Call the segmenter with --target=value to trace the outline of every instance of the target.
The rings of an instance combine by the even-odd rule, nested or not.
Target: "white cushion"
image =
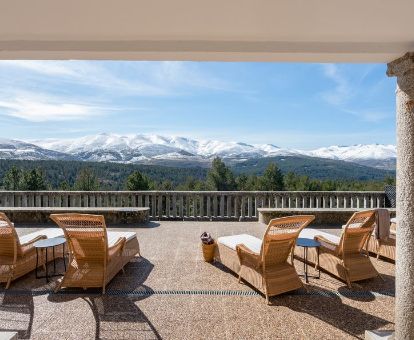
[[[113,231],[109,231],[107,232],[108,238],[108,246],[110,247],[114,245],[119,239],[120,238],[125,237],[127,242],[137,236],[135,232],[121,232]]]
[[[300,238],[304,238],[313,239],[316,237],[314,236],[321,236],[325,238],[331,242],[336,243],[334,244],[339,244],[341,238],[335,235],[331,234],[318,230],[310,228],[304,228],[299,235]]]
[[[47,238],[64,237],[63,229],[59,228],[48,228],[42,230],[31,233],[23,236],[19,236],[19,240],[21,244],[23,244],[28,242],[39,236],[46,236]]]
[[[362,223],[354,223],[352,224],[351,224],[347,227],[350,228],[357,228],[361,227]],[[342,229],[345,229],[346,225],[342,225]]]
[[[234,250],[236,250],[236,246],[239,244],[243,244],[255,253],[260,254],[262,244],[262,240],[250,235],[246,234],[239,234],[241,235],[236,235],[220,237],[218,238],[217,242],[226,246]]]
[[[397,223],[397,218],[395,217],[396,218],[391,218],[390,221],[392,223]]]
[[[3,227],[8,227],[8,223],[4,221],[0,221],[0,228]],[[11,225],[14,226],[14,224],[15,223],[11,222]]]
[[[28,242],[41,235],[43,235],[49,238],[60,237],[64,237],[63,229],[59,228],[49,228],[38,231],[19,237],[20,243],[23,244]],[[124,237],[128,241],[136,237],[136,232],[124,232],[108,231],[108,245],[111,246],[117,242],[119,238]]]

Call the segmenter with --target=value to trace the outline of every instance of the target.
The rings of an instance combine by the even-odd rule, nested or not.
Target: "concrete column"
[[[398,221],[396,251],[396,310],[395,314],[396,334],[396,339],[414,339],[414,333],[414,217],[414,101],[414,51],[388,64],[387,75],[397,77],[396,101],[397,107],[397,213]]]

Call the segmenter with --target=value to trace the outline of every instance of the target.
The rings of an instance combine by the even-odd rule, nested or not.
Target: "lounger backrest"
[[[374,228],[375,218],[375,210],[368,210],[354,213],[346,225],[343,232],[340,243],[340,253],[343,254],[353,254],[351,253],[359,254],[362,250],[371,234]]]
[[[4,213],[0,213],[0,251],[1,263],[6,264],[13,264],[15,257],[22,255],[21,254],[21,248],[18,236],[15,229],[13,225],[8,218]]]
[[[77,263],[81,264],[86,263],[99,263],[106,264],[108,248],[108,243],[106,227],[104,217],[100,215],[78,214],[52,214],[50,217],[57,225],[63,229],[70,251],[71,256],[73,256]]]
[[[266,230],[262,244],[261,253],[262,261],[265,267],[269,267],[286,262],[292,251],[301,230],[314,220],[315,216],[311,215],[300,215],[296,216],[292,216],[279,218],[271,220]]]

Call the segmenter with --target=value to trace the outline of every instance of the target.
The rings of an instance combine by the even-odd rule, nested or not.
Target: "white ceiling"
[[[388,62],[414,49],[414,0],[165,0],[38,0],[34,1],[16,0],[0,0],[0,59],[123,59],[146,60],[231,60],[236,61],[249,60],[253,61]]]

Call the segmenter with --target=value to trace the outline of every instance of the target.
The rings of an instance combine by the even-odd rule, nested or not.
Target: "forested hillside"
[[[306,159],[302,157],[276,157],[252,161],[248,161],[231,166],[226,165],[219,157],[214,160],[211,168],[191,167],[182,168],[150,165],[138,165],[104,162],[0,160],[0,189],[13,190],[122,190],[303,190],[307,191],[324,190],[383,190],[384,185],[395,183],[395,173],[391,171],[380,170],[346,162],[334,161],[323,159],[319,163],[313,158]]]
[[[295,174],[307,176],[314,179],[325,180],[354,180],[359,181],[382,180],[386,177],[395,177],[395,171],[375,168],[345,161],[311,157],[299,156],[279,156],[275,157],[269,157],[249,160],[233,165],[232,169],[237,174],[254,174],[259,175],[263,173],[267,166],[271,163],[276,163],[283,173],[294,172]]]
[[[59,188],[60,185],[65,182],[72,186],[75,182],[80,170],[86,168],[91,168],[100,181],[103,189],[119,190],[124,188],[126,178],[135,171],[139,171],[158,183],[168,181],[175,186],[186,181],[189,178],[200,179],[204,179],[207,173],[207,169],[199,167],[187,168],[174,168],[162,166],[122,164],[106,162],[61,161],[36,161],[14,160],[0,160],[0,183],[6,172],[13,166],[27,170],[34,169],[40,169],[44,174],[46,180],[52,188]]]

